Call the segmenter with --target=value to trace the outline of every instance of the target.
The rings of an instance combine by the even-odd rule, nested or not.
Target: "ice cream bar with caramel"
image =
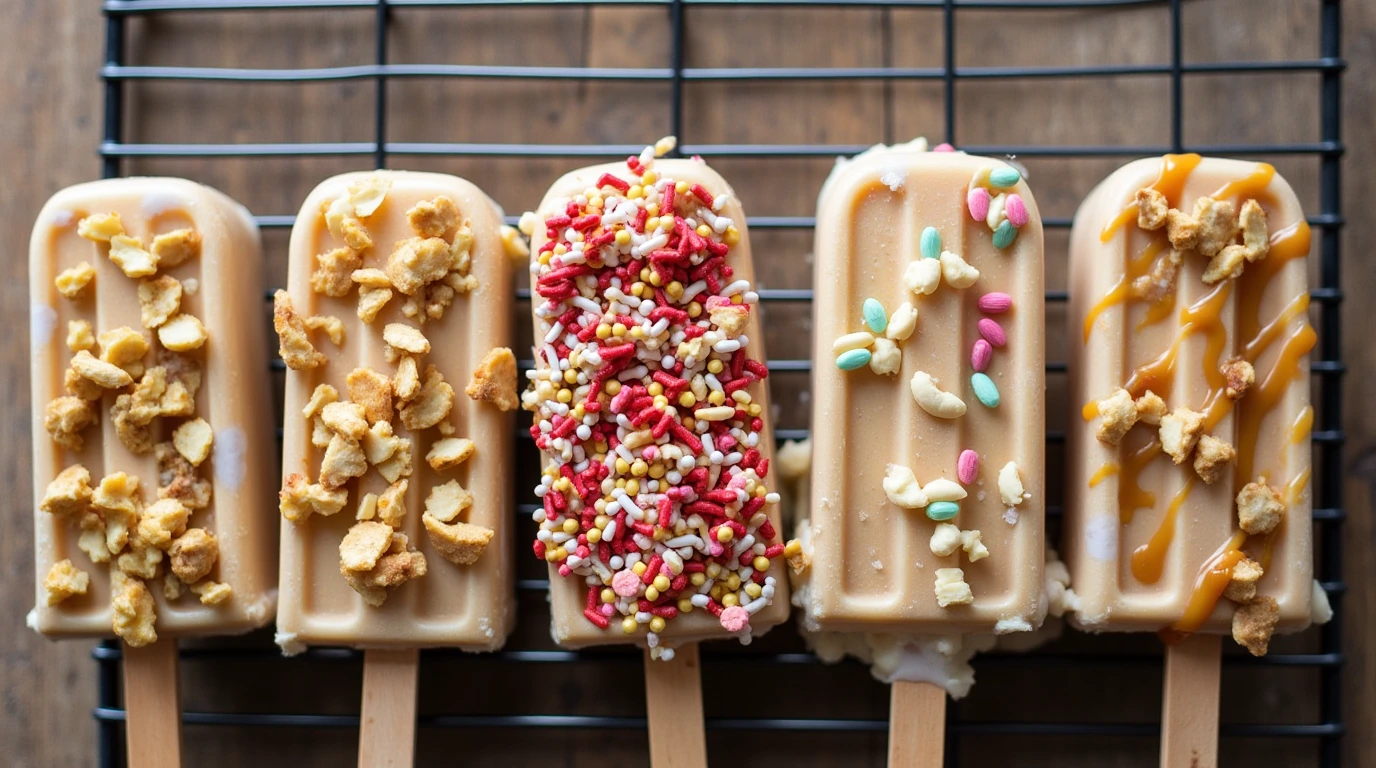
[[[798,542],[799,600],[808,630],[909,634],[1002,633],[1033,630],[1046,614],[1043,593],[1044,454],[1043,239],[1038,209],[1019,168],[1002,161],[953,151],[944,145],[931,152],[921,140],[905,145],[875,148],[837,166],[823,188],[818,204],[814,272],[813,474],[810,525]]]
[[[649,646],[651,658],[671,659],[673,647],[694,641],[735,636],[747,640],[784,620],[788,612],[778,500],[769,471],[772,450],[761,319],[745,216],[740,201],[724,180],[700,160],[657,160],[654,147],[625,162],[576,170],[557,181],[525,224],[532,235],[532,281],[536,350],[524,406],[536,414],[532,433],[545,458],[535,554],[550,562],[553,638],[568,647],[627,642]]]
[[[261,248],[258,230],[246,209],[219,192],[180,178],[125,178],[81,184],[59,192],[42,208],[30,242],[30,275],[37,606],[28,618],[31,627],[50,637],[119,635],[129,646],[143,646],[165,637],[243,633],[271,621],[277,601],[274,525],[260,514],[271,505],[273,439],[260,279]]]
[[[281,509],[281,601],[276,640],[288,654],[311,644],[342,644],[380,648],[452,646],[475,651],[500,648],[515,619],[510,534],[511,445],[516,373],[510,338],[511,264],[507,249],[519,246],[496,206],[477,186],[444,174],[380,171],[340,175],[322,182],[304,202],[291,236],[288,287],[275,296],[274,322],[287,371]]]
[[[1228,634],[1261,656],[1273,631],[1297,631],[1310,623],[1312,579],[1308,354],[1317,336],[1308,322],[1307,264],[1311,234],[1296,195],[1268,164],[1172,154],[1129,163],[1104,180],[1080,207],[1073,223],[1070,269],[1070,391],[1075,413],[1068,430],[1068,498],[1064,548],[1080,603],[1073,622],[1092,631],[1160,631],[1175,638],[1194,632]]]

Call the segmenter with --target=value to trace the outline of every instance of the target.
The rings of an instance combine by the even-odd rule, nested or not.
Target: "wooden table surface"
[[[23,626],[33,598],[26,258],[27,233],[42,202],[62,186],[97,177],[103,94],[98,79],[104,23],[94,0],[11,0],[10,43],[0,48],[3,133],[12,159],[0,168],[0,221],[16,238],[4,261],[15,272],[1,284],[6,335],[0,342],[0,468],[11,503],[0,531],[0,765],[87,766],[94,763],[96,677],[90,642],[49,643]],[[1365,203],[1376,187],[1376,3],[1346,2],[1343,196],[1349,224],[1343,231],[1346,487],[1343,704],[1345,765],[1376,766],[1376,541],[1369,507],[1376,488],[1376,409],[1367,406],[1376,359],[1367,344],[1376,272],[1368,263],[1376,238]],[[389,86],[389,138],[394,141],[642,143],[667,132],[669,85],[400,79]],[[695,142],[863,144],[942,134],[941,82],[854,83],[695,83],[685,87],[684,137]],[[390,60],[578,66],[665,66],[669,44],[663,9],[394,11]],[[940,13],[924,10],[710,9],[688,12],[688,66],[941,66]],[[372,141],[373,83],[366,81],[259,86],[145,83],[129,86],[128,140],[208,142]],[[957,135],[964,143],[1159,144],[1168,140],[1168,80],[1162,77],[964,82],[958,86]],[[130,21],[131,63],[283,68],[368,63],[373,57],[373,12],[368,11],[172,14]],[[957,65],[1154,63],[1166,61],[1170,34],[1162,8],[1102,12],[962,12],[957,33]],[[1256,143],[1318,140],[1318,75],[1192,76],[1185,87],[1186,143]],[[1127,722],[1150,722],[1159,713],[1159,668],[1106,667],[1087,675],[988,668],[961,717],[1032,720],[1043,711],[1092,721],[1107,708]],[[1317,58],[1318,0],[1195,0],[1186,4],[1185,60]],[[372,163],[366,156],[308,159],[152,160],[126,163],[125,173],[184,175],[220,187],[259,213],[292,212],[318,179]],[[642,765],[643,735],[560,731],[535,739],[527,732],[421,731],[422,760],[468,748],[478,764],[552,761],[567,765]],[[302,673],[303,690],[288,691],[196,666],[183,672],[189,706],[356,713],[357,666],[317,664]],[[191,728],[186,731],[188,765],[337,765],[351,762],[355,735],[347,729],[303,731]],[[1155,738],[1019,739],[961,738],[962,765],[1155,765]],[[830,160],[730,160],[715,163],[757,215],[807,215]],[[1313,718],[1315,672],[1231,667],[1224,677],[1224,720]],[[531,206],[556,174],[580,164],[577,160],[395,158],[389,166],[450,171],[481,184],[511,212]],[[884,735],[794,734],[746,738],[752,765],[882,765]],[[855,664],[832,673],[803,667],[784,680],[795,698],[837,699],[853,709],[815,709],[831,717],[884,717],[887,697]],[[1027,161],[1044,216],[1069,216],[1085,193],[1121,160]],[[757,232],[763,285],[807,288],[809,232]],[[462,688],[422,683],[421,711],[451,711],[465,692],[509,684],[495,663],[449,670],[445,661],[434,677]],[[1313,741],[1224,739],[1223,765],[1307,765],[1315,753]],[[579,711],[606,680],[544,668],[550,710]],[[806,377],[794,374],[773,384],[783,427],[806,426]],[[1308,206],[1317,206],[1317,160],[1270,157]],[[1139,639],[1067,637],[1062,652],[1147,648]],[[1048,233],[1048,289],[1064,288],[1065,231]],[[271,231],[264,286],[279,284],[284,274],[285,232]],[[773,357],[806,357],[807,333],[771,334]],[[605,713],[633,715],[644,711],[635,686],[627,685]],[[792,330],[807,321],[803,307],[770,309],[775,324]],[[708,700],[741,690],[733,678],[708,681]],[[1277,642],[1291,651],[1315,648],[1311,634]],[[1064,417],[1051,381],[1049,424]],[[522,626],[520,637],[537,644],[544,627]],[[1060,328],[1064,309],[1051,308],[1047,324]]]

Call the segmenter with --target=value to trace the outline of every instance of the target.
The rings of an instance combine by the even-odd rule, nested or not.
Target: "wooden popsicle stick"
[[[652,660],[647,649],[644,658],[646,685],[648,733],[652,768],[704,768],[707,764],[699,653],[697,643],[678,647],[671,661]]]
[[[419,649],[412,648],[399,650],[373,649],[365,650],[361,709],[358,765],[362,768],[374,768],[378,766],[412,766],[414,759]]]
[[[1217,758],[1221,653],[1221,636],[1196,634],[1166,648],[1160,763],[1161,768],[1217,768]]]
[[[892,683],[888,757],[888,767],[911,766],[918,768],[942,768],[944,757],[945,716],[947,693],[945,689],[929,683],[897,681]]]
[[[123,674],[127,756],[129,768],[181,768],[181,721],[177,642],[169,638],[140,647],[123,644]]]

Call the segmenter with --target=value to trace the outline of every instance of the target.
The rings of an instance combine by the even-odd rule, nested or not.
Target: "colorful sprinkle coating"
[[[625,174],[608,172],[543,220],[545,241],[531,269],[541,328],[536,338],[536,368],[525,373],[532,385],[523,396],[524,407],[536,415],[530,433],[547,460],[537,492],[543,507],[532,515],[540,526],[533,550],[566,577],[583,578],[587,589],[586,620],[605,630],[615,621],[629,635],[646,628],[651,655],[666,660],[674,656],[658,636],[679,614],[703,609],[719,619],[725,630],[749,641],[749,618],[773,601],[776,580],[766,573],[785,548],[764,509],[780,499],[765,486],[770,463],[761,456],[762,408],[749,391],[767,377],[765,364],[748,356],[747,326],[759,297],[746,280],[733,280],[728,254],[742,236],[726,212],[727,194],[664,177],[654,170],[655,146],[627,159]]]
[[[888,316],[883,304],[876,298],[866,298],[863,304],[862,312],[866,325],[875,334],[881,334],[886,331],[888,324]]]
[[[1006,248],[1012,244],[1017,236],[1018,230],[1011,220],[1005,219],[994,232],[992,240],[995,247],[1001,249]]]
[[[873,354],[867,349],[853,349],[842,353],[836,359],[836,364],[839,369],[846,371],[856,370],[869,364]]]
[[[980,460],[978,454],[973,450],[967,449],[962,451],[958,458],[957,465],[957,475],[960,482],[965,485],[973,484],[977,479]]]
[[[997,387],[991,378],[982,372],[977,372],[972,375],[971,384],[977,399],[988,408],[997,408],[1000,402],[1000,396]]]
[[[1021,177],[1020,172],[1014,167],[1005,165],[992,169],[989,174],[989,181],[990,185],[996,188],[1002,189],[1014,186],[1020,181]]]
[[[951,501],[938,501],[930,503],[924,510],[928,518],[934,521],[949,521],[958,515],[960,511],[960,507],[959,503]]]
[[[935,227],[929,226],[922,231],[919,242],[921,255],[925,258],[932,259],[939,259],[941,251],[942,241],[941,237],[938,231]]]

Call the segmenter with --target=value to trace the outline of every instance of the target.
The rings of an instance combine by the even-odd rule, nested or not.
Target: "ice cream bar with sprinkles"
[[[772,450],[761,317],[744,210],[730,186],[700,159],[656,159],[674,145],[670,138],[623,162],[576,170],[557,181],[522,227],[530,234],[536,369],[528,371],[524,406],[536,415],[530,431],[544,456],[534,555],[549,562],[553,637],[564,647],[633,642],[647,647],[651,658],[671,660],[681,644],[734,636],[744,642],[784,620],[789,612],[777,495],[769,468]]]
[[[1044,385],[1043,240],[1038,208],[1018,167],[1001,161],[915,143],[873,149],[836,166],[818,199],[814,281],[813,474],[810,519],[791,551],[805,623],[810,630],[875,632],[914,635],[1031,631],[1043,620]]]
[[[1130,162],[1103,181],[1079,208],[1072,233],[1069,321],[1071,419],[1068,431],[1067,510],[1064,551],[1081,604],[1071,620],[1090,631],[1160,631],[1175,639],[1190,633],[1230,634],[1256,655],[1265,654],[1271,633],[1301,630],[1311,622],[1312,578],[1308,354],[1317,337],[1308,320],[1307,259],[1312,238],[1299,203],[1288,183],[1268,164],[1183,155]]]

